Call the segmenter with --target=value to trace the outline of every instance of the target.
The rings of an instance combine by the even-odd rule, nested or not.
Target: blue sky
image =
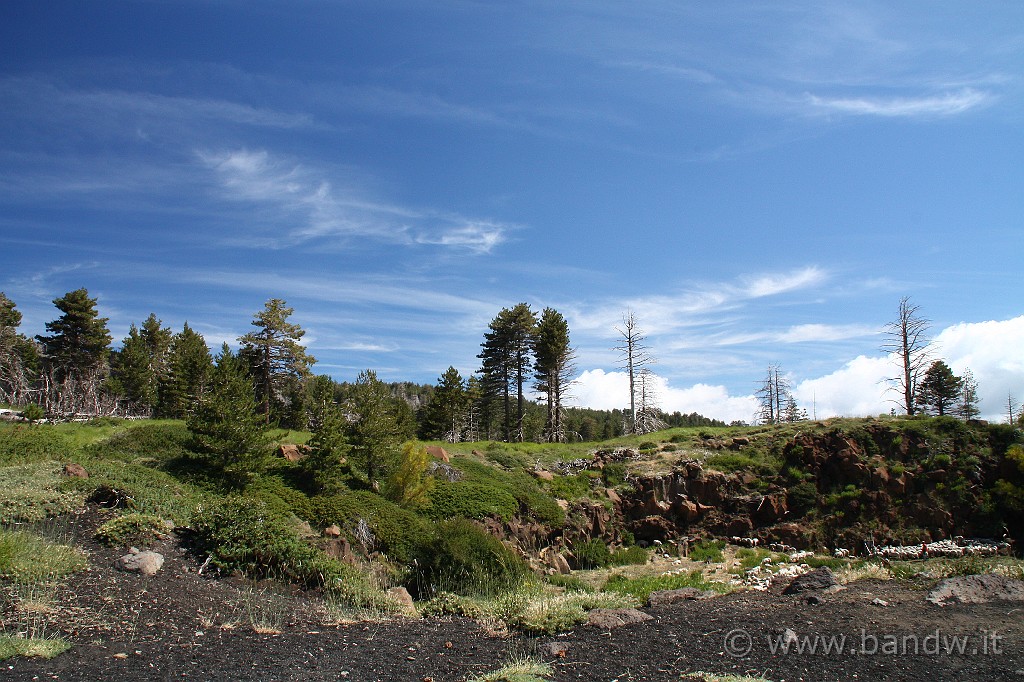
[[[1020,294],[1024,201],[1024,4],[1000,2],[815,3],[539,2],[40,2],[9,0],[0,5],[0,286],[24,314],[23,331],[34,335],[58,314],[51,301],[70,289],[88,287],[118,340],[152,311],[177,330],[186,320],[214,345],[248,332],[251,317],[272,296],[292,305],[320,371],[346,381],[367,367],[389,380],[434,381],[450,365],[471,374],[486,326],[500,309],[525,300],[538,310],[551,305],[567,316],[578,357],[577,401],[601,408],[628,404],[614,347],[623,312],[633,310],[657,360],[662,407],[727,419],[751,419],[752,394],[770,362],[781,364],[802,404],[820,416],[889,411],[881,379],[893,373],[879,332],[908,295],[931,321],[937,356],[978,377],[986,415],[1004,414],[1008,392],[1024,401],[1024,311]]]

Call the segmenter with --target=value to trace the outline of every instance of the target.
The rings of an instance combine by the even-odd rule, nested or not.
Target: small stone
[[[815,595],[811,595],[806,598],[806,603],[810,605],[820,605],[822,602],[821,598]]]
[[[164,558],[162,554],[151,551],[140,552],[137,548],[132,548],[132,551],[118,559],[115,563],[116,568],[123,571],[138,573],[145,576],[153,576],[161,569],[164,562]]]
[[[120,659],[126,659],[128,658],[128,654],[124,653],[115,653],[117,654],[113,654],[113,658]]]
[[[871,604],[876,606],[885,607],[889,606],[889,602],[882,599],[876,597],[876,598],[872,599]]]

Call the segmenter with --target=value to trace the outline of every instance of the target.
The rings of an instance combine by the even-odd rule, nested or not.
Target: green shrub
[[[101,525],[95,532],[95,536],[98,541],[113,546],[144,545],[150,544],[166,534],[167,530],[163,520],[157,516],[145,514],[130,513],[112,519]]]
[[[545,525],[560,526],[565,522],[565,514],[552,497],[542,489],[535,478],[522,469],[504,471],[484,463],[465,457],[454,457],[451,462],[465,474],[464,482],[488,485],[504,491],[513,496],[519,505],[519,513],[528,516]]]
[[[339,564],[300,540],[293,523],[287,518],[272,512],[264,502],[245,496],[231,495],[195,511],[192,524],[192,545],[194,551],[209,558],[211,566],[226,571],[238,570],[252,578],[279,578],[297,581],[306,585],[321,585],[334,579],[342,570]]]
[[[572,549],[578,568],[586,570],[591,569],[607,567],[611,560],[611,552],[605,543],[596,537],[585,541],[573,544]]]
[[[546,634],[551,635],[566,631],[586,622],[588,612],[596,608],[619,608],[634,607],[639,604],[630,594],[619,592],[591,592],[567,592],[555,595],[543,595],[525,598],[512,613],[507,614],[504,619],[510,626],[535,634]]]
[[[817,487],[813,482],[807,481],[803,481],[790,488],[787,492],[787,506],[795,515],[800,516],[816,506],[818,499],[818,492]]]
[[[56,637],[25,637],[7,634],[0,634],[0,661],[9,659],[17,656],[31,658],[51,659],[71,648],[71,644],[62,638]]]
[[[469,618],[479,618],[485,615],[484,610],[479,604],[469,598],[448,592],[440,592],[423,604],[419,609],[420,614],[424,616],[457,615]]]
[[[141,458],[166,463],[178,458],[190,456],[189,445],[192,436],[182,422],[157,422],[150,424],[142,424],[116,433],[107,439],[89,446],[86,450],[90,455],[133,461]]]
[[[362,543],[369,540],[366,551],[382,551],[397,562],[410,563],[416,555],[419,544],[431,532],[431,525],[426,519],[387,500],[369,491],[349,491],[342,494],[309,498],[304,513],[299,515],[311,523],[314,528],[323,528],[335,524],[348,532],[354,543]],[[373,537],[358,537],[356,532],[362,525]]]
[[[88,564],[86,557],[80,549],[52,542],[27,531],[9,531],[0,529],[0,577],[21,584],[53,581],[86,568]]]
[[[71,456],[77,449],[73,439],[67,434],[48,425],[39,425],[32,427],[22,424],[0,422],[0,466],[52,460],[60,460]]]
[[[427,515],[435,519],[446,519],[458,517],[477,519],[484,519],[492,516],[507,521],[520,510],[518,502],[510,493],[493,485],[464,481],[454,482],[440,481],[429,492],[430,507],[426,511]]]
[[[553,586],[560,587],[571,592],[589,592],[593,591],[593,587],[588,583],[577,576],[571,575],[554,574],[547,577],[547,582]]]
[[[22,521],[39,521],[48,517],[73,512],[84,504],[85,494],[74,490],[68,490],[63,488],[62,465],[58,462],[45,460],[0,468],[0,524]]]
[[[421,597],[432,597],[441,592],[450,592],[462,595],[492,595],[514,588],[532,575],[525,561],[497,539],[469,520],[458,518],[437,523],[419,549],[415,573],[411,578],[411,588]]]
[[[591,490],[590,478],[582,472],[573,476],[569,476],[555,475],[549,486],[551,494],[555,497],[567,500],[574,500],[588,496]]]
[[[631,545],[615,551],[610,555],[609,565],[613,566],[636,565],[641,565],[647,563],[649,556],[649,551],[646,549],[637,545]]]
[[[654,576],[644,576],[633,578],[629,578],[621,574],[614,574],[609,577],[602,589],[611,592],[616,592],[632,596],[642,603],[646,603],[651,593],[655,591],[678,589],[689,587],[704,590],[712,590],[720,592],[728,592],[730,588],[722,583],[707,581],[699,569],[688,573]]]
[[[724,561],[724,557],[723,550],[725,546],[725,542],[720,540],[706,540],[697,542],[689,551],[688,557],[694,561],[703,561],[709,563],[720,563]]]
[[[606,487],[615,487],[624,483],[626,475],[626,465],[622,462],[613,462],[605,465],[601,473],[604,483]]]

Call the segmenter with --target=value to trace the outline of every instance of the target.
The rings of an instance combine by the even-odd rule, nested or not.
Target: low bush
[[[0,466],[59,459],[72,453],[77,449],[73,439],[67,434],[46,425],[29,426],[24,424],[15,424],[0,421]]]
[[[591,479],[583,471],[573,476],[569,476],[555,475],[549,486],[551,495],[557,498],[568,500],[574,500],[588,496],[591,490]]]
[[[72,512],[83,505],[85,497],[83,492],[65,489],[63,485],[62,464],[51,459],[37,462],[14,465],[0,468],[0,524],[22,521],[28,522],[39,521],[49,517]]]
[[[818,497],[818,492],[817,487],[813,482],[803,481],[791,487],[787,492],[787,508],[793,512],[796,516],[802,516],[817,505]]]
[[[128,513],[110,520],[101,525],[95,532],[95,536],[98,541],[111,546],[146,545],[151,544],[168,532],[163,519],[155,515],[132,513]]]
[[[450,592],[461,595],[488,596],[512,589],[533,576],[525,561],[497,539],[469,520],[457,518],[437,523],[419,549],[409,587],[421,598],[430,598],[442,592]]]
[[[605,543],[601,540],[597,538],[593,538],[577,543],[573,543],[572,549],[576,562],[578,568],[586,570],[606,567],[610,564],[611,558],[611,552]]]
[[[694,561],[702,561],[710,563],[720,563],[724,561],[724,557],[723,550],[725,546],[724,541],[718,540],[706,540],[697,542],[689,551],[688,557]]]
[[[9,659],[17,656],[21,657],[51,659],[71,648],[71,644],[62,638],[56,637],[27,637],[5,634],[0,634],[0,661]]]
[[[556,595],[543,595],[526,598],[517,612],[508,615],[505,620],[510,626],[530,633],[552,635],[569,630],[587,621],[589,611],[598,608],[625,608],[639,606],[638,601],[628,593],[620,592],[591,592],[567,592]]]
[[[615,551],[611,553],[609,565],[614,566],[637,565],[646,564],[649,558],[649,551],[646,549],[637,545],[631,545]]]
[[[625,463],[621,462],[606,463],[601,472],[601,476],[606,487],[615,487],[624,484],[627,472]]]
[[[0,577],[19,584],[49,582],[86,568],[88,563],[84,553],[78,548],[52,542],[27,531],[9,531],[0,529]]]
[[[571,575],[554,574],[547,577],[547,582],[553,586],[560,587],[571,592],[589,592],[593,591],[593,587],[588,583],[577,576]]]
[[[248,497],[231,495],[196,510],[193,518],[191,538],[193,551],[209,559],[211,566],[226,571],[238,570],[254,579],[279,578],[297,581],[309,587],[331,582],[343,573],[342,565],[300,540],[292,521],[271,511],[264,502]]]
[[[724,593],[730,590],[729,586],[722,583],[707,581],[700,570],[696,570],[689,573],[684,573],[654,576],[654,575],[631,578],[621,574],[614,574],[609,577],[602,589],[609,592],[615,592],[632,596],[640,603],[646,603],[651,593],[655,591],[678,589],[689,587],[704,590],[712,590]]]
[[[507,521],[519,511],[519,503],[510,493],[493,485],[463,481],[455,482],[439,481],[428,493],[430,505],[425,511],[429,517],[440,520],[459,517],[475,519],[494,517]]]
[[[297,515],[307,520],[315,528],[321,529],[336,524],[347,532],[355,547],[360,547],[367,552],[381,551],[396,561],[405,564],[411,562],[416,555],[418,546],[431,533],[431,525],[428,520],[369,491],[349,491],[341,494],[308,498],[303,513]]]
[[[565,522],[565,514],[555,501],[553,497],[545,492],[534,478],[521,468],[510,471],[505,471],[470,458],[462,457],[454,457],[451,463],[465,473],[464,482],[487,485],[511,495],[518,503],[519,513],[531,517],[544,525],[559,526]]]

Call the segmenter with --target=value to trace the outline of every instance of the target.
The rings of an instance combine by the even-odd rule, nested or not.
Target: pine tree
[[[568,324],[562,315],[552,308],[545,308],[537,325],[533,343],[535,388],[546,396],[547,411],[544,432],[545,439],[549,442],[564,442],[568,437],[563,424],[563,402],[575,368],[572,363],[575,354],[570,344]]]
[[[396,418],[394,401],[387,386],[378,379],[374,371],[368,370],[360,373],[352,388],[349,409],[351,421],[349,427],[348,439],[351,445],[351,457],[355,465],[361,468],[370,487],[376,491],[380,480],[386,477],[392,468],[397,457],[399,445],[402,441],[402,430]]]
[[[109,385],[112,391],[129,403],[129,411],[134,412],[148,411],[156,402],[157,394],[157,378],[153,371],[146,344],[137,327],[131,324],[128,337],[123,340],[121,349],[111,355],[112,378]]]
[[[270,423],[272,403],[285,404],[289,386],[309,375],[311,365],[317,361],[309,354],[299,342],[306,332],[298,325],[286,321],[293,312],[282,299],[270,299],[265,304],[265,309],[255,314],[252,324],[259,329],[241,337],[239,341],[243,346],[243,354],[251,361],[265,422]]]
[[[190,328],[186,321],[181,332],[173,336],[168,355],[166,376],[158,384],[158,416],[178,419],[185,418],[205,395],[213,368],[213,363],[209,349],[202,335]]]
[[[466,427],[469,401],[464,380],[458,371],[451,365],[439,379],[431,399],[426,409],[424,424],[424,432],[428,439],[444,440],[453,443],[462,441]]]
[[[525,412],[525,385],[529,374],[533,334],[536,326],[536,316],[527,303],[520,303],[510,309],[503,309],[490,324],[479,357],[482,361],[481,373],[483,390],[492,398],[501,397],[504,411],[503,431],[505,441],[523,440],[523,420]],[[513,423],[512,398],[514,394],[516,401],[515,419]]]
[[[969,368],[965,370],[961,379],[962,383],[959,401],[957,408],[957,414],[966,421],[977,419],[980,414],[979,404],[980,400],[978,393],[978,385],[972,372]]]
[[[962,380],[954,375],[952,371],[944,361],[938,359],[928,367],[919,383],[915,398],[918,405],[928,412],[940,416],[947,415],[961,397]]]
[[[54,370],[58,381],[70,376],[82,378],[106,369],[111,338],[107,325],[108,319],[99,317],[96,308],[97,299],[89,298],[87,289],[81,288],[52,301],[64,315],[45,325],[50,336],[37,336],[37,340],[42,344],[45,359]]]
[[[311,451],[302,461],[302,467],[316,483],[320,491],[328,493],[342,486],[340,481],[346,454],[350,451],[350,446],[346,438],[348,424],[341,410],[331,399],[327,399],[322,391],[317,391],[317,400],[310,409],[310,421],[314,424],[311,437],[307,444]],[[325,382],[318,382],[321,389],[325,386]],[[333,384],[328,377],[317,377],[326,379]]]
[[[104,382],[107,377],[111,337],[106,325],[108,320],[98,316],[95,299],[89,298],[87,289],[81,288],[53,301],[63,315],[56,320],[45,324],[51,336],[36,336],[42,346],[45,369],[43,376],[43,398],[47,413],[59,415],[89,414],[96,415],[111,413],[116,409],[116,403],[104,389]]]
[[[23,316],[16,308],[16,304],[0,291],[0,401],[15,405],[25,404],[30,398],[32,384],[38,360],[36,348],[30,340],[18,331]]]
[[[233,354],[228,346],[224,344],[211,374],[209,390],[187,420],[187,426],[193,437],[193,449],[224,477],[225,482],[234,487],[245,487],[253,478],[264,470],[269,461],[269,454],[266,423],[259,416],[251,383],[242,362]]]

